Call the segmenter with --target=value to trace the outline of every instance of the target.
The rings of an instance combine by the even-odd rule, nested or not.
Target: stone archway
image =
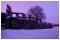
[[[25,24],[24,23],[25,14],[21,13],[12,13],[15,14],[16,14],[16,18],[14,18],[13,22],[14,28],[20,28],[20,26]],[[23,24],[19,22],[21,22],[21,20],[18,18],[22,18],[23,19],[22,23],[23,21]],[[19,16],[19,14],[20,14],[23,16]],[[21,25],[20,25],[20,24],[21,24]]]

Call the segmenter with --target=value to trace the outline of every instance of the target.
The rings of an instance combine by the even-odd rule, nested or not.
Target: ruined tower
[[[11,7],[7,4],[6,12],[7,16],[12,16],[12,12]]]

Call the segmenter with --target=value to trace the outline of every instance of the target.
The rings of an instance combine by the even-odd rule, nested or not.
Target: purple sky
[[[28,1],[30,2],[26,1],[22,2],[24,1],[2,1],[1,4],[1,12],[6,12],[6,6],[8,3],[11,7],[13,12],[21,12],[27,14],[27,13],[31,6],[32,7],[36,5],[41,6],[44,10],[44,12],[46,16],[47,17],[45,21],[51,23],[59,23],[59,2],[57,1]]]

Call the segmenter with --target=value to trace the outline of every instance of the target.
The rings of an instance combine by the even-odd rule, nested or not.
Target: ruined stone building
[[[24,13],[12,12],[11,8],[7,3],[7,6],[6,13],[1,12],[1,26],[3,26],[8,29],[9,28],[14,29],[12,28],[17,29],[33,29],[36,28],[34,29],[39,28],[43,28],[41,26],[42,20],[38,18],[35,18],[30,15],[27,17],[26,17]],[[15,16],[17,17],[12,17],[13,14],[17,15]],[[38,25],[38,20],[40,20],[40,23]],[[23,16],[18,16],[21,14]],[[32,21],[32,19],[33,19],[33,20]]]

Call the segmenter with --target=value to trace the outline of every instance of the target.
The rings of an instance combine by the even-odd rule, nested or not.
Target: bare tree
[[[35,7],[31,7],[28,11],[28,14],[31,15],[33,15],[35,17],[42,18],[40,19],[45,19],[46,17],[44,13],[43,12],[43,8],[42,8],[38,6],[33,6]]]

